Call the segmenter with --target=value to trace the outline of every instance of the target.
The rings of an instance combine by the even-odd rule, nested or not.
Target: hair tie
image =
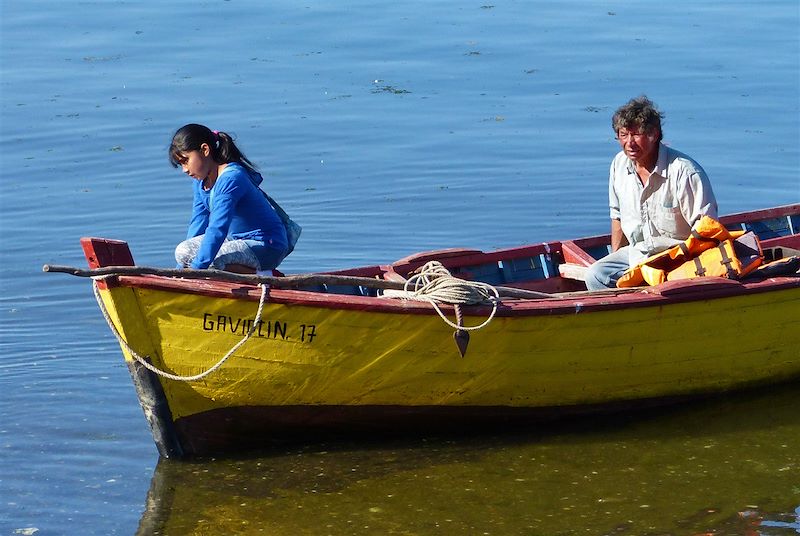
[[[213,130],[212,133],[214,137],[215,145],[217,147],[219,147],[219,131]]]

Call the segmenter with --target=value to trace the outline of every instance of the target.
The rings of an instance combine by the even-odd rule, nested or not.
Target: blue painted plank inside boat
[[[743,224],[744,230],[755,232],[759,239],[763,240],[785,236],[792,234],[792,228],[797,229],[800,222],[797,217],[780,217],[751,223]]]

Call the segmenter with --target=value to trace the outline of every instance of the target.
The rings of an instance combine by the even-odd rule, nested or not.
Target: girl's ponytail
[[[221,131],[213,131],[204,125],[196,124],[188,124],[175,131],[169,150],[169,160],[173,167],[180,167],[184,154],[199,149],[205,143],[210,147],[213,160],[220,164],[237,162],[253,172],[257,171],[255,167],[238,148],[229,134]]]
[[[212,152],[214,160],[219,163],[226,163],[235,162],[239,163],[251,171],[256,171],[254,166],[236,146],[232,138],[228,133],[220,131],[213,131],[216,143],[216,150]]]

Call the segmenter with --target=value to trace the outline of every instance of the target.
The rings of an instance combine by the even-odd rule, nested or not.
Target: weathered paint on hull
[[[800,377],[800,332],[796,329],[800,307],[800,287],[770,292],[633,308],[519,316],[499,316],[472,336],[465,358],[458,356],[451,330],[437,315],[349,310],[292,304],[266,303],[261,329],[218,370],[197,383],[160,379],[178,434],[186,440],[214,421],[206,437],[195,437],[198,452],[240,417],[252,420],[253,426],[277,430],[339,424],[348,420],[364,424],[424,415],[436,418],[502,415],[517,417],[526,412],[544,413],[702,394]],[[140,355],[149,355],[154,365],[175,374],[192,375],[207,369],[240,340],[257,308],[256,302],[143,288],[117,287],[102,291],[103,300],[124,337]],[[466,325],[476,324],[484,319],[466,316]],[[120,311],[126,322],[119,324]]]

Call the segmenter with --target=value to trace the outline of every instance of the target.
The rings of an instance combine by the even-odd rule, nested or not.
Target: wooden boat
[[[96,238],[81,239],[90,270],[45,266],[45,270],[93,276],[100,305],[117,335],[160,454],[165,457],[191,456],[266,445],[274,441],[344,430],[422,430],[524,422],[581,413],[633,408],[800,378],[800,274],[754,275],[740,281],[711,277],[666,282],[657,286],[589,292],[581,280],[581,270],[608,251],[608,235],[482,252],[462,249],[423,252],[391,263],[329,273],[265,277],[214,271],[176,271],[136,267],[126,242]],[[387,297],[382,289],[395,289],[431,260],[439,261],[455,278],[492,285],[500,295],[491,304],[435,306],[429,302]],[[800,254],[800,204],[726,216],[720,220],[729,228],[756,232],[768,260]],[[437,308],[450,320],[460,317],[457,331],[439,316]],[[484,323],[483,328],[472,331],[466,346],[464,330]]]

